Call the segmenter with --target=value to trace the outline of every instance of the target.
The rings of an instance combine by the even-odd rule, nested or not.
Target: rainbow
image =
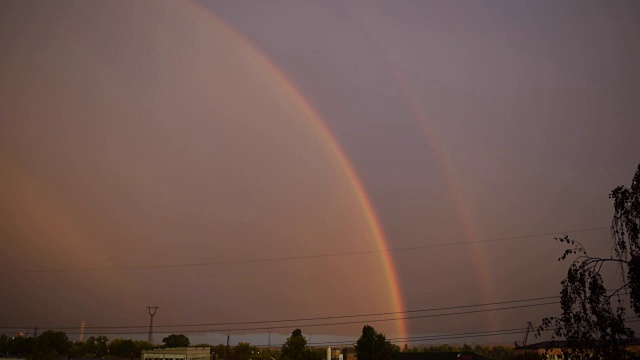
[[[374,237],[377,248],[381,250],[380,255],[385,271],[386,280],[395,312],[404,312],[404,307],[401,289],[396,269],[392,258],[387,250],[389,246],[376,213],[363,185],[345,153],[321,117],[306,97],[286,75],[269,57],[247,38],[232,26],[226,22],[211,10],[202,4],[193,1],[189,3],[201,14],[206,14],[207,18],[212,21],[215,26],[227,32],[236,39],[238,44],[248,50],[254,58],[267,68],[269,72],[277,78],[289,98],[300,106],[311,120],[311,123],[322,136],[333,151],[339,163],[342,167],[354,191]],[[396,324],[398,337],[406,338],[408,333],[406,319],[397,319]]]
[[[445,175],[446,182],[449,186],[453,201],[458,211],[462,226],[464,237],[470,244],[474,266],[477,270],[477,274],[484,302],[489,303],[494,302],[493,295],[493,282],[491,281],[485,254],[483,250],[477,241],[480,239],[475,221],[472,212],[467,204],[463,199],[463,194],[458,175],[447,152],[443,151],[443,147],[438,139],[436,131],[433,126],[428,120],[426,113],[421,104],[414,96],[409,83],[404,75],[401,71],[397,70],[395,76],[411,106],[415,116],[422,127],[426,138],[436,156],[435,156]],[[487,321],[490,322],[490,328],[500,329],[500,325],[496,323],[495,318],[487,316]]]
[[[474,266],[477,270],[477,276],[480,286],[484,302],[490,303],[495,301],[493,296],[494,290],[493,283],[490,278],[489,267],[484,251],[477,242],[480,238],[475,220],[472,211],[464,200],[463,192],[457,171],[449,154],[445,149],[439,138],[438,134],[421,102],[418,98],[408,79],[391,52],[358,15],[356,11],[351,11],[361,30],[381,56],[392,72],[394,78],[406,100],[410,105],[413,115],[422,129],[428,143],[435,155],[435,158],[442,170],[456,209],[458,210],[464,237],[470,244]],[[495,318],[487,314],[486,320],[492,328],[501,328]]]

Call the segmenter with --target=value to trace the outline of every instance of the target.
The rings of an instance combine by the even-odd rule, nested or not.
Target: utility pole
[[[159,307],[157,306],[148,306],[147,308],[150,316],[150,322],[148,336],[148,341],[149,343],[153,343],[152,339],[153,333],[153,318],[155,315]]]
[[[227,337],[226,350],[225,359],[228,359],[229,354],[230,342],[230,336],[228,332]]]

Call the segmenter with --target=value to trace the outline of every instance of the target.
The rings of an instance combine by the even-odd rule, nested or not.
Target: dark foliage
[[[286,340],[281,349],[281,357],[286,360],[320,360],[322,356],[319,356],[318,352],[311,349],[307,347],[307,340],[302,334],[301,329],[295,329],[290,337]]]
[[[620,185],[609,194],[614,204],[614,215],[611,227],[612,247],[611,257],[598,257],[590,255],[581,243],[566,236],[556,239],[569,245],[559,260],[563,260],[575,256],[563,281],[560,301],[562,312],[560,317],[544,318],[538,332],[552,330],[554,339],[565,339],[567,343],[564,353],[565,357],[597,359],[639,359],[638,354],[629,352],[627,345],[634,341],[635,335],[633,330],[627,326],[627,311],[629,307],[637,319],[640,313],[640,164],[629,188]],[[614,266],[620,275],[620,283],[613,286],[604,282],[602,271],[605,266]],[[628,302],[624,296],[629,293]]]
[[[113,339],[109,344],[108,349],[109,347],[109,355],[116,356],[124,358],[135,358],[139,357],[138,349],[134,341],[130,339]]]
[[[395,352],[399,352],[399,347],[390,343],[386,338],[384,334],[376,332],[374,328],[368,325],[365,325],[362,330],[362,334],[355,346],[356,355],[359,360],[391,360]]]
[[[173,334],[163,338],[162,342],[164,343],[166,347],[187,347],[190,345],[190,341],[188,337],[182,334]]]

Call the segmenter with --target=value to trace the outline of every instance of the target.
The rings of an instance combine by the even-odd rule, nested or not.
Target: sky
[[[256,345],[279,344],[298,326],[312,343],[354,341],[367,322],[401,345],[407,337],[441,336],[430,342],[511,343],[522,338],[522,332],[462,338],[455,334],[522,329],[560,311],[556,298],[568,263],[556,261],[564,249],[553,237],[568,234],[596,254],[608,254],[612,204],[607,194],[618,185],[628,185],[640,161],[640,34],[640,8],[636,2],[432,1],[269,1],[134,1],[85,2],[7,1],[0,2],[0,184],[0,330],[5,333],[61,328],[77,339],[84,320],[87,334],[147,338],[148,306],[159,306],[154,322],[157,342],[163,333],[184,332],[197,342],[249,341]]]

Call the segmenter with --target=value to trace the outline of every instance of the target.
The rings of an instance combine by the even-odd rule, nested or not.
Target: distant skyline
[[[390,339],[520,329],[560,310],[548,300],[509,302],[557,296],[568,264],[556,262],[564,248],[552,238],[566,233],[596,252],[608,254],[612,206],[607,194],[617,185],[628,185],[640,160],[640,68],[640,6],[632,1],[545,2],[497,1],[483,4],[452,1],[390,2],[217,2],[81,2],[7,1],[0,3],[0,138],[0,280],[0,326],[21,328],[86,327],[141,327],[117,330],[145,339],[149,305],[161,307],[153,321],[161,333],[166,325],[225,324],[229,326],[176,327],[172,330],[209,330],[211,334],[186,334],[193,339],[220,338],[233,323],[257,322],[254,330],[232,330],[232,339],[244,337],[259,346],[271,325],[260,321],[321,318],[330,325],[315,327],[319,319],[284,323],[285,328],[272,330],[272,342],[282,341],[297,326],[314,342],[356,339],[365,323],[382,318],[401,319],[370,323]],[[430,317],[410,311],[487,304],[510,309]],[[508,334],[433,342],[513,344],[522,334]]]

